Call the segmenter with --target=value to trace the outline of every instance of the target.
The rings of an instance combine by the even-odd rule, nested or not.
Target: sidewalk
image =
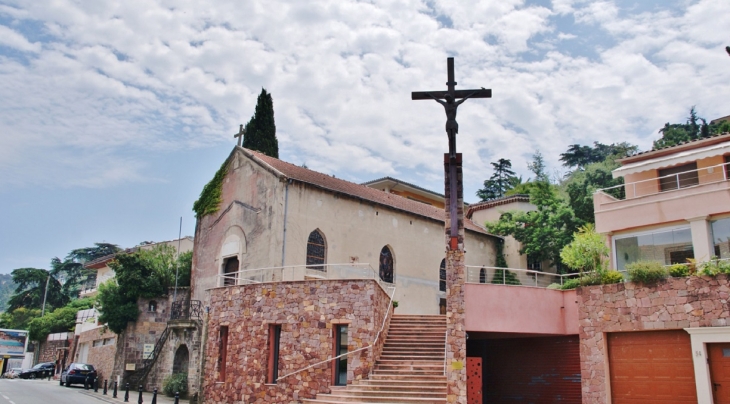
[[[117,398],[112,398],[113,390],[108,390],[107,395],[103,395],[103,391],[101,388],[96,394],[93,389],[89,390],[80,390],[79,392],[106,402],[116,404],[124,402],[124,398],[125,392],[122,390],[117,392]],[[168,397],[158,391],[157,400],[157,404],[174,404],[174,398]],[[139,392],[130,390],[129,395],[129,404],[137,404],[139,401]],[[152,392],[143,392],[143,404],[152,404]],[[188,400],[179,399],[179,404],[187,404]]]

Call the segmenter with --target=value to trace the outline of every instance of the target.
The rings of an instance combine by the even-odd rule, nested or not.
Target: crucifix
[[[457,163],[456,140],[456,135],[458,132],[458,125],[456,118],[458,106],[470,98],[491,98],[491,89],[461,90],[455,90],[456,82],[454,76],[454,60],[452,56],[447,59],[447,91],[439,91],[412,92],[412,100],[434,100],[443,106],[445,111],[447,120],[445,127],[449,143],[448,163],[449,172],[448,176],[449,184],[449,210],[451,222],[450,229],[450,241],[449,246],[452,251],[458,249],[458,233],[459,229],[458,206],[457,202],[458,198],[457,181]]]
[[[237,144],[239,147],[242,146],[242,139],[245,134],[245,131],[242,124],[241,123],[238,133],[234,135],[234,138],[237,138]]]

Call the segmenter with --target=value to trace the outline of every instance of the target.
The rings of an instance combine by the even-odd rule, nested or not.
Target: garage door
[[[608,333],[608,345],[612,404],[674,404],[697,403],[695,382],[689,334],[682,330],[618,333]]]

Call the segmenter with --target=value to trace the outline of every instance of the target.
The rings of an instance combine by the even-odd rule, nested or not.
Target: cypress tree
[[[271,157],[278,158],[278,142],[276,136],[276,130],[274,118],[273,101],[270,93],[263,89],[258,97],[254,115],[246,125],[243,143],[243,147],[263,153]]]

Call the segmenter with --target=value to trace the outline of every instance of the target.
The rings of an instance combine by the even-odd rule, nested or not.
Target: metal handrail
[[[444,365],[443,374],[446,375],[447,363],[447,357],[448,337],[448,327],[447,325],[447,329],[445,332],[445,338],[444,343],[445,341],[444,350]]]
[[[287,269],[303,268],[313,271],[306,276],[316,277],[322,274],[327,274],[329,268],[354,268],[358,269],[369,270],[370,277],[356,278],[331,278],[334,279],[376,279],[380,280],[379,276],[369,263],[344,263],[342,264],[328,264],[306,265],[298,265],[282,266],[258,268],[246,269],[228,273],[216,275],[218,278],[223,279],[224,287],[229,286],[238,286],[237,282],[240,277],[246,284],[255,283],[269,283],[264,281],[259,281],[251,279],[246,279],[245,277],[255,273],[264,273],[267,271],[277,271],[280,273]],[[225,280],[231,280],[235,282],[233,285],[225,285]],[[277,282],[282,280],[273,280],[270,282]],[[325,268],[325,270],[318,269]]]
[[[727,181],[728,179],[728,172],[727,168],[730,164],[729,162],[717,165],[690,170],[679,173],[672,174],[629,183],[621,184],[614,186],[596,190],[595,192],[602,192],[607,193],[608,190],[619,189],[623,186],[625,190],[629,185],[633,185],[634,197],[629,198],[624,195],[624,199],[630,199],[636,198],[636,184],[647,183],[659,181],[662,179],[672,178],[676,178],[677,188],[669,190],[650,193],[641,196],[655,195],[661,193],[676,190],[689,188],[702,185]],[[722,171],[723,179],[689,186],[681,187],[679,176],[694,172],[698,172],[698,180],[701,176],[699,174],[700,171],[709,171],[709,169],[719,168],[722,167]]]
[[[379,338],[385,327],[386,322],[391,310],[393,300],[395,293],[396,287],[392,285],[392,291],[387,309],[380,329],[376,335],[375,339],[371,344],[343,354],[321,361],[298,370],[287,374],[276,379],[278,381],[293,375],[312,368],[322,364],[327,363],[345,356],[365,350],[373,347],[378,342]]]
[[[552,273],[533,270],[514,268],[508,268],[488,266],[471,266],[467,265],[467,276],[466,283],[475,284],[492,284],[492,282],[477,282],[470,280],[469,273],[469,269],[479,270],[483,269],[488,270],[502,270],[502,283],[496,285],[508,285],[506,282],[506,272],[509,271],[527,274],[533,276],[535,281],[535,285],[518,285],[521,286],[540,287],[538,283],[538,276],[559,278],[559,284],[563,284],[565,278],[580,276],[580,273],[562,274]],[[516,284],[511,286],[517,286]]]

